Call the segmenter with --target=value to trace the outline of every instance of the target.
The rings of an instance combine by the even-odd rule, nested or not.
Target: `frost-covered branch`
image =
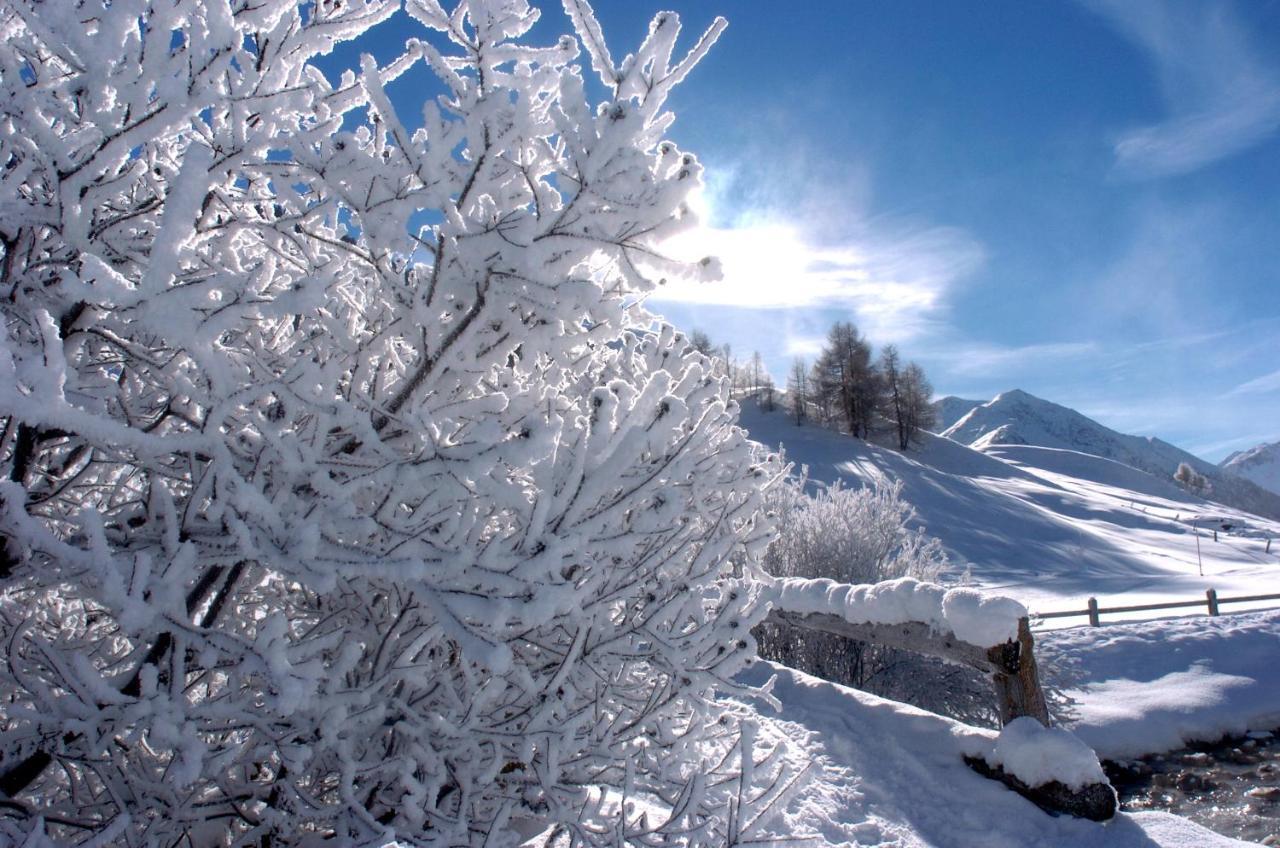
[[[492,844],[510,840],[514,818],[563,824],[587,844],[611,841],[606,810],[620,792],[667,811],[662,819],[627,818],[623,836],[657,844],[674,832],[691,842],[724,842],[736,771],[727,766],[710,785],[699,777],[741,743],[719,697],[756,648],[749,632],[764,613],[751,577],[772,531],[761,494],[780,471],[737,427],[728,387],[672,328],[656,327],[640,303],[661,276],[710,274],[713,263],[684,267],[663,257],[661,239],[693,221],[684,200],[701,176],[697,161],[664,139],[666,97],[719,34],[719,22],[682,61],[672,62],[676,16],[660,15],[604,104],[588,102],[573,36],[542,48],[523,41],[538,14],[520,0],[409,4],[425,31],[383,66],[367,59],[332,85],[312,61],[393,15],[393,2],[79,3],[0,3],[0,284],[0,531],[4,537],[0,727],[0,835],[25,839],[35,827],[56,842],[286,844],[317,838],[353,843]],[[425,104],[420,128],[398,116],[385,87],[421,62],[442,78],[448,95]],[[592,55],[608,55],[590,7],[577,2],[571,15]],[[409,219],[425,209],[438,223],[411,233]]]

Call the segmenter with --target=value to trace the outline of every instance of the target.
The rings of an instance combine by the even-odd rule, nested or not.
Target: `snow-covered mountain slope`
[[[1018,597],[1034,612],[1082,607],[1089,596],[1120,596],[1134,603],[1196,598],[1212,586],[1223,596],[1273,592],[1280,569],[1280,542],[1265,553],[1266,538],[1280,539],[1280,523],[1203,500],[1175,486],[1167,475],[1152,475],[1123,464],[1076,451],[1002,444],[981,452],[946,438],[924,433],[920,445],[905,454],[813,425],[796,426],[783,412],[765,413],[746,400],[741,421],[753,438],[772,447],[782,446],[790,462],[808,467],[811,480],[857,486],[874,480],[901,479],[904,498],[916,508],[919,524],[943,543],[958,573],[968,566],[976,583]]]
[[[932,403],[935,414],[934,432],[943,432],[975,408],[983,405],[985,401],[965,399],[953,396],[947,396]]]
[[[1280,494],[1280,441],[1261,444],[1247,450],[1234,453],[1220,464],[1222,470],[1235,476],[1242,477],[1271,492]]]
[[[1074,451],[1113,460],[1157,476],[1171,477],[1181,463],[1187,463],[1211,482],[1211,499],[1270,518],[1280,519],[1280,494],[1264,489],[1244,477],[1226,473],[1220,468],[1157,438],[1123,434],[1106,427],[1074,410],[1036,397],[1020,390],[1012,390],[971,410],[942,433],[945,437],[980,450],[987,450],[995,446],[1026,445]]]

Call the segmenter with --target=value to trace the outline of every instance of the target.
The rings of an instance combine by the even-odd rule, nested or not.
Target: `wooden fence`
[[[1087,609],[1059,611],[1034,614],[1033,619],[1038,620],[1087,616],[1091,626],[1100,626],[1102,614],[1170,610],[1175,609],[1201,607],[1206,609],[1208,615],[1215,616],[1220,615],[1220,607],[1225,604],[1280,601],[1280,594],[1274,594],[1228,597],[1218,597],[1215,589],[1210,588],[1206,591],[1204,599],[1108,607],[1101,607],[1096,597],[1089,597]]]

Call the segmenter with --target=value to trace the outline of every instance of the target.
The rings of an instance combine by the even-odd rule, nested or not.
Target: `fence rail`
[[[1087,609],[1058,611],[1034,614],[1032,618],[1039,620],[1088,616],[1090,626],[1099,626],[1101,615],[1105,613],[1119,613],[1201,607],[1206,607],[1208,615],[1215,616],[1220,615],[1220,608],[1222,604],[1249,603],[1268,601],[1280,601],[1280,594],[1270,594],[1219,598],[1215,589],[1210,588],[1206,591],[1204,600],[1180,601],[1107,607],[1101,607],[1096,597],[1089,597]]]

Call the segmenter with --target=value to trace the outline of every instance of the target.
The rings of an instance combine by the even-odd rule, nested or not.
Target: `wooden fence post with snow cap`
[[[1209,588],[1206,592],[1208,610],[1209,616],[1219,616],[1219,608],[1217,595],[1215,588]]]
[[[983,645],[965,641],[934,621],[905,621],[893,624],[852,620],[835,605],[830,612],[809,602],[797,602],[783,594],[777,594],[767,619],[770,623],[838,635],[855,641],[932,656],[955,664],[968,666],[989,675],[994,689],[1001,726],[1023,716],[1033,717],[1045,726],[1049,725],[1047,705],[1038,675],[1034,654],[1034,643],[1027,616],[1017,619],[1016,636],[999,645]],[[839,587],[829,581],[822,581],[825,585],[841,589],[852,589],[857,587]]]
[[[907,588],[907,579],[860,587],[838,584],[828,580],[807,580],[794,578],[773,584],[768,622],[838,635],[861,642],[917,652],[982,671],[992,676],[1002,728],[1019,718],[1030,717],[1046,728],[1050,725],[1046,699],[1040,684],[1028,616],[1022,614],[1017,620],[1015,637],[995,646],[976,645],[986,631],[957,626],[946,613],[945,602],[932,609],[907,601],[902,610],[913,610],[896,621],[882,609],[876,609],[878,621],[867,620],[867,610],[857,606],[878,588],[892,592]],[[1101,821],[1113,818],[1117,809],[1116,793],[1107,781],[1095,782],[1076,788],[1054,781],[1030,787],[1014,775],[988,765],[983,758],[964,756],[965,763],[984,776],[999,781],[1048,811]],[[945,594],[941,586],[925,585],[922,594],[940,603]],[[1097,599],[1090,599],[1096,620]],[[968,636],[971,641],[960,639],[955,629]]]
[[[1018,717],[1031,716],[1047,727],[1050,723],[1046,701],[1038,675],[1038,669],[1034,654],[1034,642],[1027,617],[1019,619],[1017,640],[990,648],[988,654],[992,667],[992,680],[997,696],[997,704],[1002,727]]]
[[[1099,606],[1096,597],[1090,597],[1088,600],[1088,613],[1090,626],[1100,626],[1099,611]]]

